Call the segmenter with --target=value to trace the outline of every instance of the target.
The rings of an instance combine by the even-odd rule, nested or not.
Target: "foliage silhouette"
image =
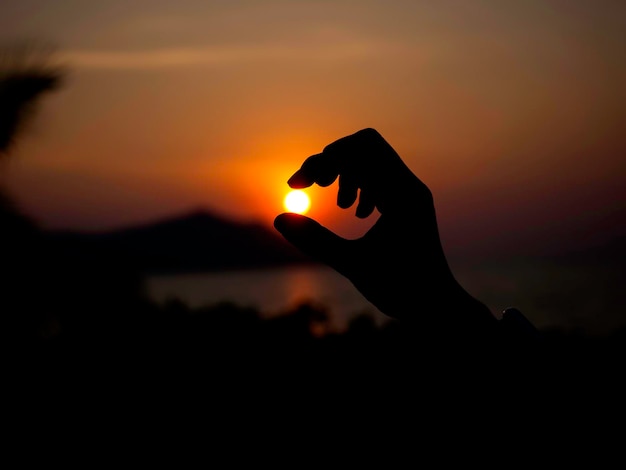
[[[19,48],[9,47],[0,52],[0,156],[6,156],[20,134],[29,124],[35,114],[37,106],[42,97],[50,92],[58,90],[65,78],[66,72],[58,66],[51,64],[51,52],[49,48],[27,45]]]

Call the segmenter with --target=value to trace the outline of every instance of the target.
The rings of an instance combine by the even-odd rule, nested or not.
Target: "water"
[[[288,267],[278,268],[194,274],[159,276],[151,277],[147,282],[148,291],[152,298],[158,302],[163,302],[173,298],[179,298],[193,308],[225,301],[233,302],[240,306],[256,308],[266,316],[277,315],[303,302],[310,302],[328,309],[331,325],[340,330],[345,328],[350,320],[360,313],[370,314],[380,324],[388,319],[381,313],[358,292],[348,280],[330,268],[322,267]]]
[[[589,331],[604,332],[624,326],[626,300],[621,283],[616,283],[614,273],[584,266],[574,269],[570,266],[525,262],[512,264],[452,266],[455,276],[466,290],[487,305],[496,316],[506,307],[518,307],[537,327],[566,329],[581,328]],[[302,302],[311,302],[327,308],[332,326],[337,329],[344,329],[352,318],[361,313],[369,313],[379,325],[389,319],[363,298],[348,280],[330,268],[312,266],[308,267],[292,267],[150,277],[147,282],[148,294],[159,303],[176,297],[193,308],[228,301],[243,307],[253,307],[266,316],[278,315]]]

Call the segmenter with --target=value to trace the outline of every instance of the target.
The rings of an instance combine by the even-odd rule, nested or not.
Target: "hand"
[[[376,208],[380,213],[378,220],[364,236],[354,241],[342,238],[308,217],[291,213],[284,213],[277,216],[274,223],[276,229],[292,244],[310,256],[328,265],[349,279],[362,294],[383,313],[399,320],[437,328],[476,331],[490,328],[497,321],[487,307],[472,297],[458,284],[449,268],[440,242],[432,194],[427,186],[414,175],[395,151],[375,129],[365,129],[329,144],[320,154],[309,157],[287,182],[293,188],[306,188],[315,183],[321,186],[329,186],[339,177],[337,203],[340,208],[350,208],[358,200],[355,216],[366,219]]]

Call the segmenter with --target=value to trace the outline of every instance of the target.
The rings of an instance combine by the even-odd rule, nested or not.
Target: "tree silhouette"
[[[0,52],[0,157],[5,157],[15,144],[17,138],[25,129],[35,114],[37,105],[43,95],[58,89],[62,83],[65,73],[60,67],[51,64],[51,53],[48,47],[27,45],[19,47],[7,47]]]
[[[32,220],[18,211],[7,194],[0,189],[0,254],[2,261],[0,272],[0,284],[3,290],[0,320],[0,336],[5,344],[9,341],[19,343],[36,335],[42,324],[46,309],[42,299],[51,292],[41,288],[47,284],[43,280],[47,256],[40,230]],[[62,68],[51,65],[51,48],[30,44],[24,44],[17,46],[6,46],[0,49],[0,161],[8,157],[20,136],[32,121],[41,97],[59,88],[65,75]]]
[[[41,97],[59,88],[65,75],[61,67],[52,65],[52,49],[44,45],[29,43],[22,43],[17,45],[6,45],[0,49],[0,160],[7,157],[15,145],[18,137],[29,125],[35,115]],[[0,229],[6,247],[13,238],[20,237],[32,230],[32,222],[17,212],[9,196],[0,187]]]

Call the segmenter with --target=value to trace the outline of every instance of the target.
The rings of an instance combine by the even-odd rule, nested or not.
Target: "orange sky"
[[[83,1],[5,0],[0,6],[0,39],[5,42],[32,38],[54,44],[69,73],[64,89],[44,101],[38,119],[1,175],[23,208],[48,228],[109,229],[204,206],[234,218],[270,223],[281,210],[288,177],[308,155],[318,152],[331,141],[365,127],[376,127],[434,192],[444,241],[454,247],[525,243],[547,246],[575,232],[597,240],[625,232],[626,160],[626,2],[616,0],[440,1],[132,1]],[[351,227],[353,210],[336,209],[332,189],[312,188],[313,204],[310,215],[350,237],[365,226]]]

